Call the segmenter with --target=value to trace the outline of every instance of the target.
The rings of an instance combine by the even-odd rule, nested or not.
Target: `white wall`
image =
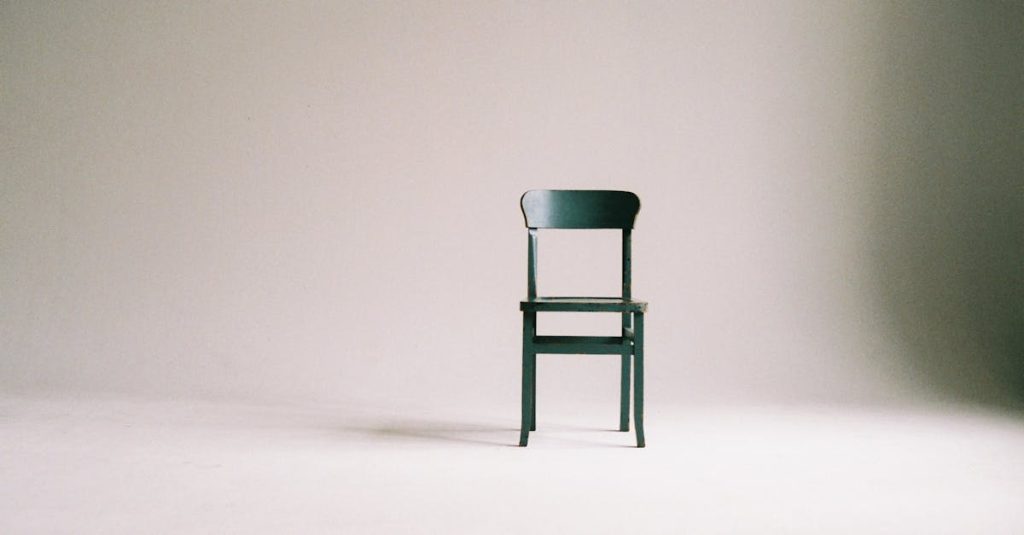
[[[0,385],[11,391],[102,391],[263,399],[410,402],[426,394],[435,402],[474,404],[496,399],[514,408],[518,394],[519,299],[525,292],[525,234],[516,201],[529,188],[612,188],[636,191],[644,202],[635,236],[635,295],[649,299],[649,396],[656,401],[883,401],[954,395],[996,399],[1016,390],[1000,377],[1021,353],[1021,247],[1022,9],[1010,3],[976,6],[924,3],[783,2],[501,3],[79,3],[7,2],[0,7]],[[567,236],[557,235],[542,245],[542,286],[615,287],[614,235],[599,235],[559,257],[553,251]],[[570,358],[541,366],[542,391],[560,385],[581,396],[614,395],[616,363]],[[573,269],[602,259],[611,263],[591,277]],[[960,345],[942,343],[949,332],[968,333]],[[953,297],[943,293],[951,279],[964,284]],[[950,253],[948,232],[962,245]]]

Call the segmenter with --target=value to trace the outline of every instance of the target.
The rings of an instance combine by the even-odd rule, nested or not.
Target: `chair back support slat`
[[[639,198],[631,192],[602,190],[529,190],[521,197],[521,206],[528,228],[578,229],[632,229],[640,206]]]
[[[631,299],[631,229],[622,229],[622,297],[625,299]],[[623,336],[625,336],[625,329],[632,328],[631,319],[631,314],[622,313],[622,322]]]
[[[537,233],[536,229],[529,229],[528,246],[528,297],[531,299],[536,298],[537,255]]]

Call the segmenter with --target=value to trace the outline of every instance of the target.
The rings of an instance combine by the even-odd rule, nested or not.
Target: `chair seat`
[[[646,312],[647,306],[646,302],[616,297],[537,297],[520,302],[520,310],[525,311],[548,312]]]

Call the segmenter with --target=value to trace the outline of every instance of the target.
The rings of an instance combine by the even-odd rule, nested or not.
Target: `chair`
[[[521,205],[528,231],[528,298],[519,304],[523,315],[522,366],[522,411],[520,447],[527,446],[530,431],[536,430],[536,355],[541,354],[598,354],[621,355],[620,410],[619,431],[629,431],[630,386],[631,360],[633,369],[634,421],[638,448],[645,447],[643,423],[643,369],[644,316],[648,303],[634,300],[631,295],[631,231],[641,203],[634,193],[622,191],[576,190],[530,190],[521,197]],[[538,229],[622,229],[622,297],[539,297],[536,293],[537,261]],[[537,312],[605,312],[622,314],[621,336],[609,337],[581,336],[537,336]]]

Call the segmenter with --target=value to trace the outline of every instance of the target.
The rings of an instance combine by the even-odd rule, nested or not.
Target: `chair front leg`
[[[532,352],[530,354],[531,367],[530,365],[531,383],[530,389],[531,393],[531,403],[530,426],[530,431],[536,431],[536,400],[537,388],[536,377],[537,371],[536,358],[537,354]]]
[[[519,447],[527,446],[529,433],[533,425],[535,366],[536,360],[535,355],[532,351],[532,336],[535,320],[535,312],[523,311],[522,368],[521,429]]]
[[[644,374],[644,353],[643,349],[644,345],[644,313],[636,313],[634,321],[634,424],[636,429],[637,447],[641,448],[645,447],[645,442],[643,420]]]

